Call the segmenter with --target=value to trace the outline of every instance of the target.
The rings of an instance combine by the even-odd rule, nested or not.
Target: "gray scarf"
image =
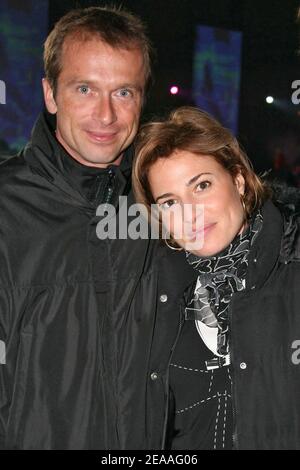
[[[229,303],[234,292],[240,291],[244,289],[245,278],[248,265],[248,257],[250,249],[262,227],[263,220],[261,212],[259,210],[252,218],[246,230],[241,234],[236,236],[226,249],[214,256],[205,258],[201,258],[191,253],[187,252],[186,253],[188,263],[199,273],[198,280],[200,285],[194,292],[194,296],[188,304],[186,308],[186,319],[200,320],[210,327],[218,327],[218,339],[217,350],[220,355],[227,355],[229,351],[228,328],[229,328],[228,309]]]

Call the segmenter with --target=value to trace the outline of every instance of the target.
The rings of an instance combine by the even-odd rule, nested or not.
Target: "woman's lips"
[[[194,230],[188,234],[188,238],[191,240],[196,240],[194,239],[203,237],[215,227],[216,223],[211,223],[206,225],[202,228],[197,229],[199,230]]]

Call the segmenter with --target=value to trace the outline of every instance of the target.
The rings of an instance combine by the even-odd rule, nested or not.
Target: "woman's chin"
[[[194,241],[190,242],[185,242],[184,244],[184,248],[187,252],[191,253],[200,257],[207,256],[206,254],[205,254],[207,250],[204,249],[203,244],[204,243],[197,243]]]
[[[226,247],[226,245],[217,247],[211,247],[203,245],[200,248],[198,245],[198,247],[192,244],[185,244],[185,245],[184,249],[188,252],[189,252],[199,257],[204,258],[212,257],[217,255],[223,251]]]

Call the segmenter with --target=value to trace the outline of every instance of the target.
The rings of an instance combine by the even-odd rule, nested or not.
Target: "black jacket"
[[[229,308],[231,345],[230,349],[233,385],[232,392],[234,430],[233,439],[233,447],[237,449],[300,449],[300,217],[292,210],[278,209],[271,201],[267,201],[262,209],[263,219],[263,227],[249,254],[249,263],[246,280],[246,289],[233,295]],[[172,430],[173,407],[169,414],[169,430],[171,436]],[[183,315],[185,304],[182,298],[182,326],[184,322]],[[184,299],[191,288],[193,283],[185,292]]]
[[[300,218],[293,214],[284,215],[269,201],[263,206],[263,228],[250,252],[249,267],[246,282],[247,289],[234,295],[230,306],[233,377],[233,403],[235,410],[235,422],[236,426],[235,445],[237,449],[300,449],[300,305]]]
[[[61,148],[53,136],[45,119],[41,116],[34,130],[31,142],[19,156],[6,160],[0,167],[0,339],[6,346],[6,361],[0,365],[0,440],[2,448],[17,449],[159,449],[162,445],[165,411],[165,382],[164,377],[171,348],[178,330],[178,306],[180,295],[195,275],[185,261],[184,255],[168,251],[158,241],[142,240],[99,240],[95,232],[99,218],[95,213],[95,207],[78,189],[61,164]],[[128,207],[134,200],[121,169],[117,170],[119,194],[128,194]]]

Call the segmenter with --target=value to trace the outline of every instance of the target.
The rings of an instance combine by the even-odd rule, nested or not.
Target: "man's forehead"
[[[125,42],[121,44],[117,44],[113,45],[109,43],[102,38],[100,34],[89,32],[75,32],[69,34],[65,39],[63,43],[62,51],[63,55],[69,51],[75,51],[82,47],[86,48],[89,44],[91,45],[98,46],[100,50],[100,48],[118,52],[123,51],[133,52],[140,53],[141,56],[143,56],[143,52],[137,42]]]
[[[65,79],[70,76],[74,82],[75,77],[80,75],[80,78],[87,80],[87,76],[83,77],[88,71],[96,76],[97,80],[99,79],[99,66],[104,73],[103,67],[112,63],[117,69],[116,80],[125,81],[137,86],[143,90],[145,84],[142,78],[145,73],[145,67],[144,58],[142,52],[139,47],[131,48],[120,48],[112,46],[103,40],[97,35],[84,36],[84,38],[72,35],[66,38],[63,47],[60,65],[60,70],[59,78],[63,74]],[[132,52],[132,56],[128,55]],[[101,75],[103,79],[105,75]]]

